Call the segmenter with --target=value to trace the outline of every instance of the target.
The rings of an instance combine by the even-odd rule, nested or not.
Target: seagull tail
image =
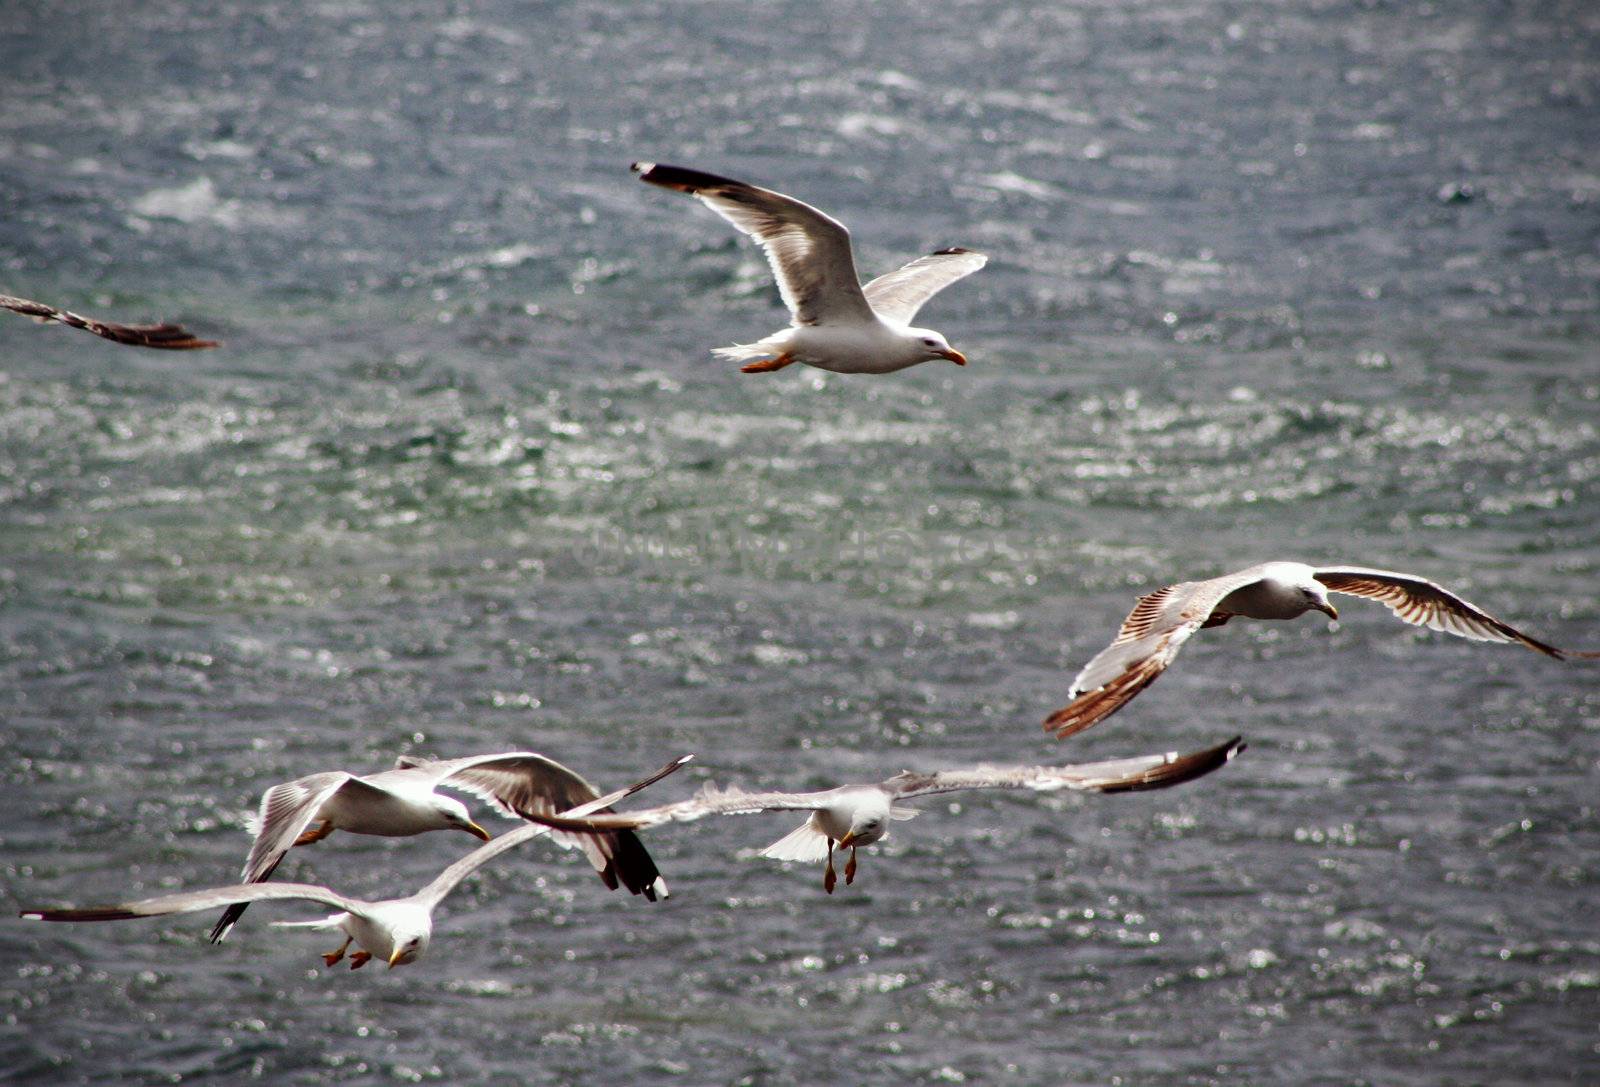
[[[819,862],[825,859],[828,853],[827,837],[808,820],[792,832],[762,850],[761,855],[775,860],[802,862]]]
[[[780,348],[776,347],[764,340],[749,344],[737,344],[713,349],[713,354],[719,357],[737,362],[759,359],[775,358],[782,353]]]

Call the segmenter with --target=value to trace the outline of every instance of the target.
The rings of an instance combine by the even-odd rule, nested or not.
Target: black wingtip
[[[948,255],[959,255],[974,252],[966,247],[951,247],[934,251],[931,255],[935,256]]]
[[[141,918],[148,915],[119,907],[88,907],[86,908],[68,908],[52,910],[37,910],[21,911],[19,916],[26,920],[54,922],[85,922],[127,920]]]
[[[630,167],[643,181],[663,187],[691,194],[704,190],[729,187],[748,188],[745,183],[717,175],[687,168],[664,164],[644,162],[635,162]]]
[[[1107,793],[1142,791],[1167,788],[1200,778],[1222,767],[1248,747],[1240,735],[1209,748],[1186,754],[1172,756],[1167,762],[1142,773],[1098,790]]]

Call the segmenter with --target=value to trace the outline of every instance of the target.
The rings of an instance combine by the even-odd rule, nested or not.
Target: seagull
[[[485,800],[505,816],[561,811],[593,800],[599,792],[575,771],[539,753],[519,751],[434,761],[402,755],[392,770],[361,777],[341,771],[318,773],[271,787],[262,797],[252,830],[256,837],[241,873],[243,883],[266,882],[292,847],[316,843],[336,831],[402,838],[437,830],[461,830],[487,841],[493,836],[473,820],[462,802],[435,792],[441,786],[459,789]],[[619,882],[651,901],[669,892],[652,859],[633,833],[554,836],[563,846],[582,848],[608,888],[617,889]],[[211,933],[211,942],[220,943],[248,906],[240,902],[228,908]]]
[[[1073,701],[1044,720],[1044,729],[1061,739],[1082,731],[1115,712],[1156,679],[1174,659],[1179,649],[1196,630],[1223,625],[1234,617],[1287,621],[1314,609],[1336,620],[1339,613],[1327,597],[1330,591],[1378,600],[1404,622],[1478,641],[1519,644],[1557,659],[1595,657],[1600,654],[1562,650],[1526,635],[1431,581],[1412,575],[1353,566],[1315,567],[1297,562],[1273,561],[1204,581],[1177,583],[1140,598],[1112,643],[1091,660],[1075,678],[1069,696]]]
[[[0,294],[0,307],[33,318],[41,323],[58,323],[84,330],[118,343],[149,348],[171,350],[203,349],[219,346],[217,341],[199,339],[178,324],[133,325],[113,323],[83,316],[42,303],[18,297]]]
[[[663,164],[636,162],[630,167],[645,182],[693,195],[763,247],[791,317],[791,326],[756,342],[715,349],[717,355],[737,361],[757,360],[742,367],[742,373],[774,372],[797,362],[834,372],[886,374],[941,357],[963,367],[968,360],[935,331],[909,325],[922,306],[940,290],[984,267],[987,256],[962,248],[941,249],[860,286],[847,228],[823,212],[787,195],[699,171]]]
[[[640,811],[590,817],[535,815],[529,817],[536,823],[567,830],[639,829],[669,822],[690,822],[709,815],[786,811],[811,811],[808,821],[762,851],[762,856],[785,861],[813,862],[825,860],[823,887],[831,895],[837,882],[834,864],[834,849],[851,849],[844,871],[846,885],[852,883],[857,869],[857,849],[887,838],[889,821],[913,818],[918,811],[899,807],[898,802],[941,793],[996,788],[1049,792],[1063,789],[1111,793],[1160,789],[1198,778],[1221,767],[1246,748],[1240,737],[1191,754],[1168,753],[1065,766],[979,767],[923,773],[908,770],[877,784],[848,785],[816,792],[748,792],[735,786],[723,789],[709,785],[689,800]]]
[[[259,901],[307,900],[341,911],[319,921],[275,922],[275,926],[341,930],[347,938],[340,947],[321,956],[330,968],[343,959],[352,942],[359,946],[350,956],[351,969],[359,968],[376,956],[392,967],[417,961],[426,951],[432,937],[432,910],[471,873],[508,850],[551,831],[549,827],[529,823],[486,843],[448,867],[418,892],[406,898],[370,901],[345,896],[323,885],[283,883],[253,883],[180,893],[110,906],[21,911],[22,919],[58,922],[107,921],[188,913]],[[574,817],[600,811],[677,770],[694,756],[683,756],[631,787],[596,798],[569,811]]]

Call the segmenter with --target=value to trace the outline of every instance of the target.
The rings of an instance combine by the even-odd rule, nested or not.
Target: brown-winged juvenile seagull
[[[199,339],[178,324],[133,325],[108,322],[83,316],[36,301],[0,294],[0,307],[33,318],[42,323],[58,323],[84,330],[117,343],[156,349],[182,350],[218,347],[217,341]]]
[[[20,911],[23,919],[62,922],[109,921],[206,911],[225,906],[264,901],[304,900],[323,904],[340,911],[322,920],[303,922],[275,922],[276,927],[335,928],[347,936],[341,947],[322,956],[329,968],[342,959],[352,941],[360,948],[349,957],[354,970],[376,956],[391,967],[416,961],[427,949],[431,939],[433,909],[466,877],[507,850],[550,832],[547,826],[527,824],[494,839],[453,863],[417,893],[404,898],[375,901],[347,897],[319,884],[253,883],[162,896],[113,906]],[[601,810],[677,770],[693,757],[685,755],[636,784],[575,807],[568,813],[576,817]]]
[[[532,815],[533,822],[568,830],[637,829],[669,822],[690,822],[708,815],[743,814],[771,811],[810,811],[808,821],[761,852],[763,856],[779,860],[808,862],[825,861],[823,887],[831,895],[837,883],[832,855],[837,847],[851,850],[844,872],[846,884],[854,882],[858,848],[885,839],[889,821],[913,818],[919,812],[897,806],[898,802],[935,794],[978,789],[1028,789],[1044,792],[1066,790],[1112,793],[1162,789],[1194,779],[1218,769],[1246,747],[1237,737],[1214,747],[1186,754],[1170,753],[1064,766],[978,767],[928,773],[907,771],[878,784],[848,785],[812,793],[747,792],[737,787],[721,789],[709,785],[689,800],[640,811],[589,817]]]
[[[392,770],[360,777],[341,771],[318,773],[275,786],[263,794],[253,828],[255,839],[240,876],[245,883],[265,882],[292,847],[317,842],[337,830],[366,835],[405,837],[437,830],[462,830],[487,842],[492,835],[474,821],[459,800],[437,793],[439,787],[456,788],[485,800],[505,816],[564,811],[595,799],[599,792],[575,771],[539,753],[519,751],[434,761],[402,756]],[[582,848],[609,889],[622,885],[653,902],[668,891],[649,853],[631,832],[618,833],[554,836],[562,846]],[[248,906],[241,903],[229,907],[212,931],[211,942],[221,942]]]
[[[919,310],[938,291],[985,266],[986,256],[961,248],[944,249],[922,257],[861,287],[856,270],[848,230],[823,212],[789,196],[730,179],[676,166],[641,162],[631,165],[643,181],[693,195],[763,247],[792,320],[790,327],[753,343],[715,349],[715,354],[738,361],[757,360],[742,367],[744,373],[772,372],[797,362],[834,372],[884,374],[938,358],[965,365],[967,360],[939,332],[909,325]]]
[[[1412,575],[1353,566],[1313,567],[1302,563],[1274,561],[1207,580],[1172,584],[1140,598],[1112,643],[1092,659],[1078,674],[1069,693],[1070,703],[1047,718],[1042,727],[1060,739],[1080,732],[1115,712],[1156,679],[1173,660],[1182,646],[1196,630],[1222,625],[1235,617],[1289,621],[1313,609],[1338,619],[1327,593],[1336,592],[1380,601],[1405,622],[1473,640],[1519,644],[1555,658],[1592,658],[1600,654],[1562,650],[1526,635],[1430,581]]]

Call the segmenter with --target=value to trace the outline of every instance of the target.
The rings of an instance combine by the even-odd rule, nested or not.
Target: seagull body
[[[945,249],[922,257],[861,287],[857,274],[848,229],[826,214],[792,197],[722,177],[666,164],[636,163],[631,167],[646,182],[693,195],[763,247],[791,316],[792,326],[755,342],[714,350],[717,355],[738,361],[757,360],[742,368],[746,373],[771,372],[797,362],[838,373],[886,374],[940,357],[963,366],[967,360],[937,332],[909,324],[924,303],[938,291],[984,266],[986,256],[961,248]]]
[[[810,811],[805,823],[761,852],[771,859],[809,862],[825,860],[824,889],[831,894],[837,882],[832,859],[835,848],[850,848],[851,855],[845,869],[846,884],[854,882],[857,848],[886,839],[890,820],[911,819],[918,811],[900,806],[898,802],[935,794],[980,789],[1029,789],[1042,792],[1066,790],[1114,793],[1166,788],[1211,773],[1245,748],[1238,737],[1225,743],[1190,754],[1170,753],[1064,766],[978,767],[928,773],[907,771],[885,781],[804,793],[758,792],[708,786],[690,800],[634,812],[584,817],[535,815],[533,822],[568,830],[639,829],[670,822],[690,822],[708,815],[741,814],[771,811]]]
[[[212,348],[218,345],[216,341],[201,340],[178,324],[133,325],[102,321],[28,299],[0,294],[0,307],[33,318],[41,323],[57,323],[84,330],[117,343],[156,349],[181,350]]]
[[[537,752],[519,751],[434,761],[403,756],[391,770],[360,777],[341,771],[314,774],[269,788],[263,796],[253,828],[255,839],[240,876],[245,883],[267,881],[291,847],[317,842],[337,830],[364,835],[407,837],[438,830],[462,830],[486,841],[492,836],[474,821],[462,802],[436,792],[439,787],[457,788],[483,799],[507,816],[565,810],[594,799],[599,792],[575,771]],[[582,848],[609,889],[620,884],[652,901],[668,892],[649,854],[631,833],[623,835],[556,835],[562,846]],[[212,942],[220,942],[247,907],[242,903],[230,906],[212,932]]]
[[[1355,566],[1315,567],[1297,562],[1273,561],[1208,580],[1169,585],[1139,599],[1114,640],[1079,672],[1068,695],[1073,701],[1047,718],[1043,727],[1061,739],[1084,730],[1118,710],[1160,675],[1195,630],[1222,625],[1234,617],[1288,621],[1315,609],[1336,620],[1339,616],[1328,595],[1331,591],[1379,601],[1406,623],[1478,641],[1519,644],[1557,659],[1596,656],[1563,650],[1528,636],[1432,582],[1412,575]]]
[[[352,941],[360,950],[350,956],[354,969],[377,957],[392,967],[415,961],[425,953],[431,940],[433,910],[461,881],[485,864],[518,845],[549,833],[550,827],[529,823],[494,839],[453,863],[417,893],[404,898],[371,901],[348,897],[321,885],[285,883],[252,883],[174,894],[111,906],[21,911],[23,919],[63,922],[107,921],[188,913],[264,901],[312,901],[339,911],[321,920],[276,923],[277,927],[303,927],[340,930],[347,937],[343,946],[322,956],[329,967],[341,960]],[[572,808],[568,814],[575,817],[598,812],[680,768],[693,757],[686,755],[634,785]]]

